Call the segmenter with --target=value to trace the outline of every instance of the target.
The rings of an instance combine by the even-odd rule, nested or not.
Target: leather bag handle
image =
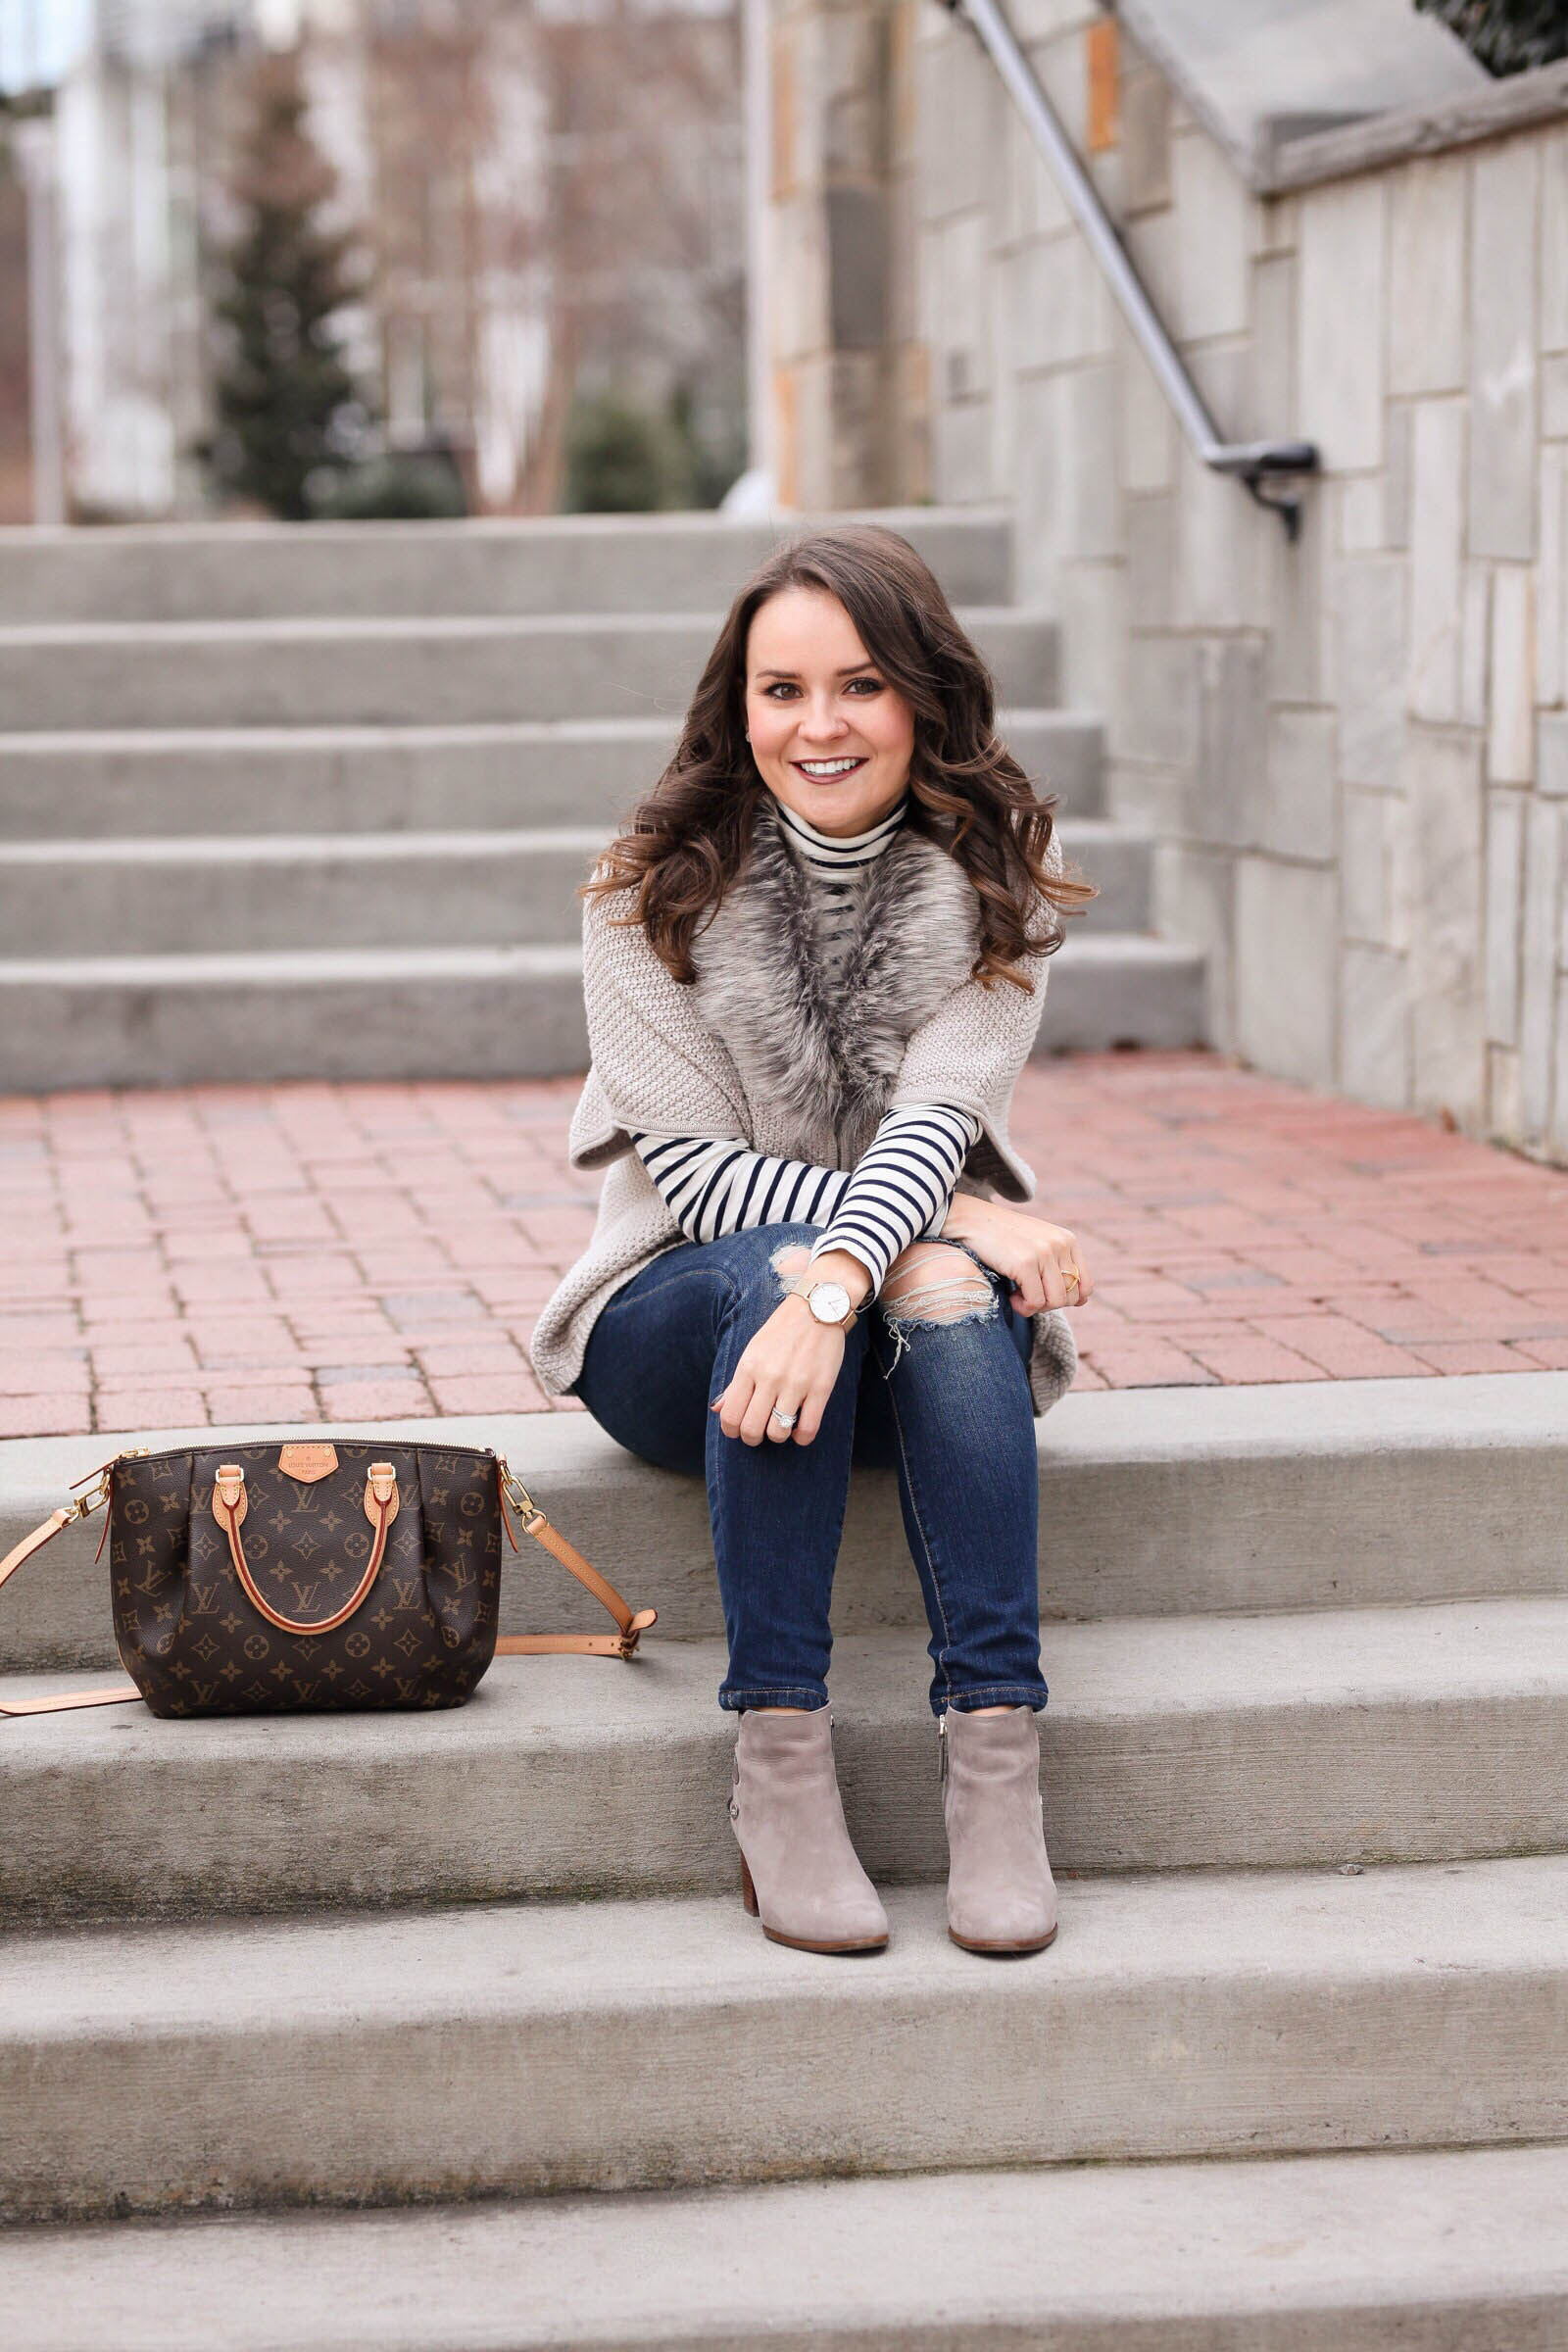
[[[574,1654],[630,1658],[635,1654],[641,1634],[658,1621],[655,1608],[634,1612],[613,1586],[555,1528],[505,1460],[498,1457],[497,1474],[502,1519],[513,1550],[520,1550],[508,1503],[523,1512],[523,1529],[599,1600],[618,1626],[616,1635],[501,1636],[496,1642],[495,1655]],[[23,1564],[68,1527],[109,1503],[114,1462],[75,1483],[92,1490],[52,1513],[0,1559],[0,1589]],[[17,1717],[141,1700],[141,1691],[132,1683],[26,1699],[0,1699],[0,1715]],[[330,1628],[293,1624],[275,1614],[257,1594],[243,1558],[238,1529],[245,1515],[242,1473],[222,1490],[235,1497],[220,1511],[215,1487],[215,1513],[224,1528],[246,1593],[270,1621],[288,1631],[315,1635]],[[396,1512],[395,1480],[389,1507],[371,1488],[380,1465],[372,1465],[367,1488],[367,1514],[378,1528],[370,1564],[361,1590],[332,1624],[341,1623],[369,1590],[381,1563],[387,1530]]]

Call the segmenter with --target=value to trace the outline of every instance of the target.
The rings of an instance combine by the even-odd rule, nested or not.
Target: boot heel
[[[747,1914],[755,1918],[760,1916],[758,1902],[750,1869],[743,1855],[741,1859],[741,1875],[743,1903]]]

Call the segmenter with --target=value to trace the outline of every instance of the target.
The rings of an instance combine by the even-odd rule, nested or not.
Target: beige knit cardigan
[[[858,878],[855,936],[831,995],[813,961],[809,888],[766,801],[760,809],[750,860],[694,945],[695,986],[675,981],[638,924],[615,920],[633,911],[632,891],[584,903],[582,975],[592,1063],[569,1127],[568,1159],[574,1171],[606,1170],[592,1241],[541,1310],[531,1344],[532,1364],[547,1395],[564,1394],[577,1378],[594,1320],[610,1298],[660,1251],[687,1240],[630,1142],[631,1132],[734,1139],[760,1152],[852,1169],[887,1108],[941,1101],[973,1112],[981,1127],[956,1189],[1021,1202],[1035,1195],[1036,1176],[1011,1144],[1006,1126],[1014,1082],[1030,1052],[1042,1013],[1050,959],[1026,959],[1032,994],[1004,980],[985,984],[969,976],[979,936],[979,901],[966,875],[942,846],[908,827]],[[1070,1387],[1077,1359],[1066,1317],[1050,1311],[1037,1317],[1028,1379],[1037,1415]]]

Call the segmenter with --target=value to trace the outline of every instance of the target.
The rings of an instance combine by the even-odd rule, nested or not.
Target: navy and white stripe
[[[908,1243],[941,1229],[956,1181],[981,1129],[973,1114],[947,1103],[905,1105],[886,1114],[856,1169],[846,1172],[757,1152],[735,1140],[631,1134],[632,1143],[687,1238],[700,1243],[765,1225],[798,1222],[824,1227],[809,1254],[812,1260],[830,1249],[848,1250],[868,1268],[875,1297],[892,1262]],[[903,822],[910,801],[907,792],[894,810],[858,836],[839,838],[826,835],[780,801],[775,810],[813,889],[816,945],[830,973],[837,977],[854,931],[858,873],[885,851]]]
[[[981,1131],[973,1114],[946,1104],[904,1105],[887,1113],[855,1170],[847,1172],[758,1152],[736,1141],[657,1137],[639,1130],[630,1139],[687,1238],[700,1243],[769,1224],[806,1223],[824,1227],[810,1252],[812,1260],[830,1248],[848,1250],[868,1267],[874,1297],[894,1259],[909,1242],[939,1230],[968,1151]]]
[[[854,837],[836,838],[824,834],[780,801],[774,805],[787,841],[798,857],[811,888],[815,916],[815,935],[822,961],[830,976],[839,976],[855,927],[857,875],[885,851],[902,825],[910,801],[907,792],[894,809],[872,827]]]

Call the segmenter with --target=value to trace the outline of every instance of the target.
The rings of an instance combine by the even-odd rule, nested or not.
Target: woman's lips
[[[819,782],[830,782],[839,780],[856,772],[859,766],[867,763],[867,756],[843,756],[847,759],[853,758],[854,765],[846,765],[828,774],[812,774],[805,761],[797,760],[791,762],[808,775],[808,780]]]

